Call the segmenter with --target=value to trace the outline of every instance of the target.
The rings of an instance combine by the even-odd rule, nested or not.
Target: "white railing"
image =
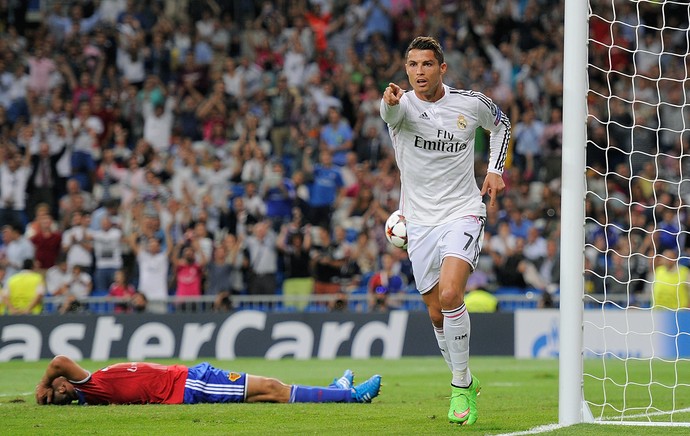
[[[337,295],[236,295],[231,298],[233,310],[256,310],[280,312],[316,312],[343,311],[361,313],[377,311],[369,305],[368,295],[361,294],[346,294],[345,298]],[[162,313],[193,313],[213,311],[215,296],[204,296],[183,299],[172,296],[163,300],[149,301],[148,311]],[[499,312],[511,312],[517,309],[529,309],[541,307],[541,296],[533,291],[520,294],[497,295]],[[127,304],[128,299],[100,296],[81,299],[78,313],[86,313],[107,314],[114,313],[117,304]],[[624,305],[629,300],[627,294],[586,294],[585,299],[585,307],[589,309],[605,307],[613,309]],[[401,309],[413,311],[425,311],[426,309],[420,295],[416,293],[404,293],[392,297],[389,303],[390,309]],[[64,297],[46,297],[43,302],[45,314],[57,313],[64,302]],[[649,298],[641,295],[637,302],[638,307],[649,307]],[[553,307],[558,307],[560,299],[558,294],[553,297]]]
[[[235,295],[231,297],[231,301],[233,310],[258,310],[282,312],[322,312],[333,311],[366,312],[373,311],[369,307],[369,302],[367,294],[346,294],[344,295],[296,295],[292,296],[284,295]],[[147,311],[157,313],[192,313],[212,311],[216,297],[212,295],[189,298],[180,298],[172,296],[162,300],[150,300],[147,304]],[[115,313],[117,304],[127,304],[129,300],[125,298],[117,298],[105,296],[84,298],[79,300],[79,308],[73,312],[80,313]],[[406,294],[392,296],[389,302],[390,309],[419,310],[426,310],[420,294]],[[43,313],[58,313],[65,301],[65,297],[45,297],[43,304],[44,308]]]

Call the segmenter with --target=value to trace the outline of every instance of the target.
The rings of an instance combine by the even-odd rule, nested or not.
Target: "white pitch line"
[[[548,424],[550,425],[539,426],[528,430],[516,432],[499,434],[494,436],[514,436],[531,435],[545,433],[554,431],[564,427],[564,426],[557,424]]]
[[[661,411],[645,413],[642,413],[634,415],[626,415],[624,419],[628,419],[644,418],[652,416],[666,416],[679,413],[683,413],[690,412],[690,408],[685,408],[669,411]],[[609,423],[607,421],[620,422],[620,416],[611,416],[609,417],[604,417],[600,420]]]
[[[34,393],[32,392],[26,392],[24,393],[3,394],[0,394],[0,397],[10,397],[21,396],[30,395]]]
[[[683,427],[689,427],[690,423],[678,422],[667,423],[659,422],[627,421],[596,421],[589,424],[610,425],[638,426],[642,427],[649,426]],[[551,432],[567,426],[556,424],[548,424],[550,425],[539,426],[528,430],[516,432],[498,434],[493,436],[517,436],[532,435]],[[640,415],[640,417],[665,415],[665,412],[658,412],[645,415]],[[690,411],[690,409],[684,409],[678,410],[674,412],[685,412]],[[630,415],[625,418],[632,418]]]

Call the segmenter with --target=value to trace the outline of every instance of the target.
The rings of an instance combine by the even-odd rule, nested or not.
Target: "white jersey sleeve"
[[[401,176],[402,191],[400,209],[410,223],[424,225],[439,225],[468,215],[485,216],[486,212],[474,174],[474,145],[476,128],[481,127],[490,132],[490,146],[489,171],[502,174],[510,137],[510,123],[506,115],[486,96],[478,92],[456,90],[444,85],[444,96],[436,102],[421,101],[411,90],[403,94],[399,105],[391,106],[381,101],[381,116],[388,126]]]
[[[470,93],[475,95],[482,103],[479,107],[480,126],[490,132],[488,171],[498,174],[502,174],[507,154],[511,131],[511,127],[509,119],[493,101],[484,95],[478,92],[470,91]]]

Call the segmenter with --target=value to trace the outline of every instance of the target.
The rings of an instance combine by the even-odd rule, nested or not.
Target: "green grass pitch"
[[[372,434],[383,435],[417,435],[458,433],[492,435],[522,432],[541,426],[558,423],[558,362],[554,360],[518,360],[510,358],[476,357],[471,359],[471,367],[483,384],[482,394],[479,398],[480,419],[473,427],[460,427],[449,424],[446,419],[449,390],[449,374],[444,362],[440,358],[404,358],[400,360],[286,360],[238,359],[234,361],[210,361],[214,365],[226,369],[276,377],[288,383],[324,385],[350,367],[360,382],[376,372],[383,376],[382,394],[371,404],[238,404],[162,406],[158,405],[137,406],[47,407],[35,405],[32,392],[48,361],[32,362],[13,361],[0,364],[0,411],[2,434],[11,435],[58,434],[189,435],[266,434],[325,435],[329,434],[346,435]],[[688,428],[610,426],[589,424],[551,430],[550,435],[678,435],[690,433]],[[625,379],[625,370],[610,365],[605,372],[613,379]],[[669,393],[679,408],[690,407],[690,397]],[[644,377],[649,368],[640,364],[640,368],[628,367],[628,376]],[[111,362],[82,361],[81,365],[90,370],[95,370]],[[632,389],[628,394],[627,402],[635,400],[629,396],[639,395],[643,402],[648,390]],[[161,363],[180,363],[167,360],[155,360]],[[601,386],[592,387],[594,395]]]

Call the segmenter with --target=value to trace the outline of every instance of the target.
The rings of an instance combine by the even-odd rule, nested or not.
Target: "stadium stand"
[[[499,310],[538,306],[545,292],[557,303],[558,278],[552,275],[559,253],[547,253],[547,243],[559,242],[559,185],[560,161],[563,1],[368,0],[351,2],[336,0],[239,2],[227,1],[41,1],[40,19],[27,20],[24,2],[5,2],[0,27],[0,220],[3,231],[0,261],[5,270],[4,284],[21,263],[23,252],[13,248],[38,234],[59,233],[61,240],[52,261],[66,255],[68,269],[77,264],[100,285],[74,309],[102,313],[125,311],[217,310],[260,308],[264,310],[370,310],[366,292],[369,277],[380,268],[381,253],[391,253],[405,284],[398,297],[402,309],[423,310],[405,252],[386,243],[382,224],[399,201],[399,180],[386,127],[377,112],[382,91],[390,81],[406,86],[402,58],[407,43],[417,34],[435,35],[443,44],[450,73],[444,79],[449,86],[482,90],[499,104],[513,121],[515,142],[500,207],[489,211],[484,249],[478,270],[483,288],[499,297]],[[281,282],[292,277],[313,278],[317,290],[298,304],[286,304]],[[69,289],[48,286],[44,312],[56,312]],[[479,177],[483,177],[487,137],[479,131],[476,148]],[[280,249],[275,238],[301,234],[303,254],[286,244]],[[105,216],[124,237],[113,239],[101,226]],[[16,241],[9,235],[13,225],[24,233]],[[115,284],[115,271],[122,272],[126,282]],[[45,272],[55,265],[48,263],[39,266]],[[192,246],[191,258],[181,253]],[[548,5],[550,14],[538,13]]]

